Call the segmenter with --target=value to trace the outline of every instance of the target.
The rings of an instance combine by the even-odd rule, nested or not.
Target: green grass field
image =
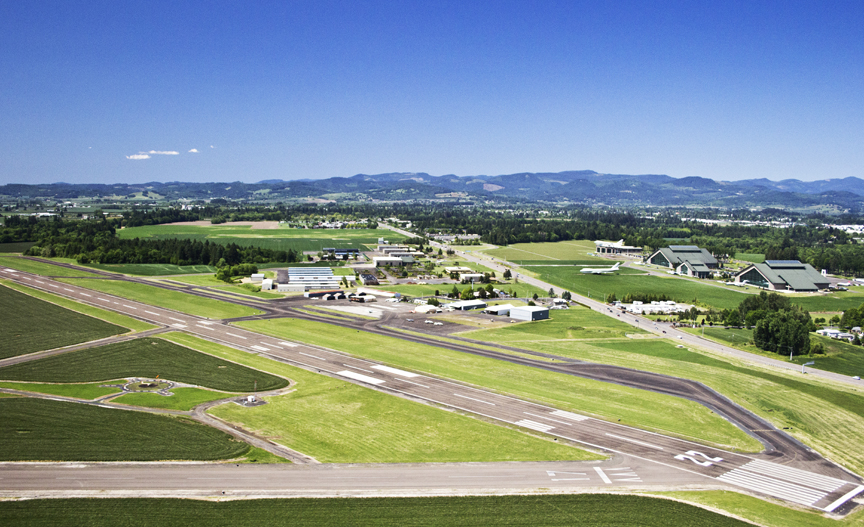
[[[199,265],[181,266],[170,264],[88,264],[87,267],[113,272],[138,276],[152,276],[173,275],[203,273],[215,274],[217,268],[207,265]]]
[[[124,328],[72,311],[0,285],[0,333],[0,358],[4,358],[96,340],[127,332]]]
[[[178,276],[169,278],[169,282],[177,282],[196,286],[217,288],[223,291],[228,292],[268,299],[283,298],[284,295],[276,293],[261,292],[261,291],[256,292],[246,288],[239,284],[228,284],[220,280],[217,280],[213,274],[203,274],[195,276]]]
[[[231,394],[195,388],[172,388],[173,396],[164,396],[159,394],[142,392],[123,395],[110,400],[114,403],[154,408],[188,411],[200,404],[211,401],[228,398]]]
[[[172,340],[221,357],[290,378],[295,382],[292,392],[283,396],[267,398],[268,405],[251,408],[228,404],[211,409],[209,413],[232,422],[237,422],[291,448],[305,453],[325,462],[389,462],[498,461],[600,459],[597,455],[556,442],[535,437],[458,414],[399,398],[357,385],[317,374],[276,361],[246,353],[180,333],[169,334]]]
[[[864,430],[864,396],[853,388],[834,384],[809,376],[748,366],[741,360],[696,352],[676,347],[674,342],[664,339],[620,339],[611,338],[583,341],[567,341],[538,338],[539,331],[530,329],[532,325],[519,324],[507,329],[479,331],[461,335],[469,338],[514,345],[529,349],[596,363],[610,364],[699,381],[730,398],[737,403],[774,423],[778,427],[791,427],[790,433],[829,457],[857,471],[864,469],[864,454],[859,447]],[[592,315],[587,309],[571,308],[566,316],[572,317],[573,324],[578,324],[582,316],[590,323]],[[541,327],[546,322],[539,322],[535,327]]]
[[[218,501],[167,499],[61,499],[0,502],[0,522],[7,525],[43,527],[47,525],[81,526],[86,525],[134,525],[138,527],[160,527],[164,525],[204,526],[211,527],[248,525],[286,526],[297,527],[330,525],[440,527],[532,526],[701,527],[744,527],[750,524],[696,506],[660,498],[609,494],[579,494],[574,495],[376,498],[312,498]]]
[[[588,254],[595,254],[596,248],[594,242],[581,240],[583,241],[573,241],[538,243],[519,243],[482,252],[497,259],[505,260],[522,265],[522,261],[553,263],[557,260],[574,261],[583,261],[587,263],[607,262],[609,260]]]
[[[250,450],[247,444],[233,440],[228,434],[189,420],[145,413],[111,409],[88,405],[22,397],[0,399],[0,447],[0,461],[147,461],[170,460],[212,460],[237,458]]]
[[[62,396],[87,400],[92,400],[107,395],[120,392],[121,390],[115,387],[102,387],[103,382],[91,383],[66,384],[26,383],[22,382],[0,382],[0,388],[5,388],[38,393]]]
[[[629,334],[650,335],[646,332],[598,312],[580,307],[575,307],[567,310],[550,310],[550,319],[538,322],[530,323],[511,324],[499,329],[461,334],[460,337],[473,338],[490,342],[495,342],[503,344],[511,344],[519,348],[523,342],[597,339],[622,338]]]
[[[742,261],[756,263],[763,263],[765,260],[765,255],[756,253],[735,253],[734,258]]]
[[[851,376],[864,376],[864,347],[851,345],[849,343],[810,333],[811,346],[821,342],[826,349],[826,355],[797,355],[793,357],[793,363],[798,364],[815,361],[815,364],[808,367]],[[704,336],[709,339],[745,351],[759,355],[779,359],[788,360],[788,353],[780,354],[764,351],[749,343],[752,338],[753,330],[745,329],[736,329],[714,328],[704,327]],[[703,334],[701,329],[683,329],[694,334]]]
[[[78,286],[114,295],[143,303],[172,309],[192,315],[214,319],[230,318],[261,314],[261,311],[247,307],[208,298],[203,298],[177,291],[169,290],[144,284],[113,280],[67,279],[61,279],[61,281]]]
[[[759,449],[758,443],[735,427],[704,407],[688,400],[508,363],[449,350],[309,321],[283,319],[236,323],[241,327],[286,339],[312,343],[410,370],[424,372],[489,388],[564,409],[585,413],[604,419],[620,420],[625,424],[688,438],[694,438],[731,448],[747,450]]]
[[[81,270],[72,269],[38,261],[31,260],[19,257],[0,255],[0,266],[3,266],[21,271],[28,272],[45,276],[60,276],[69,277],[94,276],[96,274]]]
[[[0,368],[0,380],[69,383],[93,382],[135,377],[161,378],[231,392],[252,392],[256,381],[260,391],[282,388],[288,385],[285,379],[213,357],[162,339],[145,338],[76,351]]]
[[[155,328],[156,326],[127,316],[116,312],[106,310],[85,304],[63,297],[39,290],[27,287],[17,283],[0,279],[0,285],[5,286],[9,288],[25,294],[82,314],[90,316],[118,326],[124,327],[133,331],[144,331]]]
[[[379,237],[384,236],[392,243],[397,244],[404,238],[391,231],[360,229],[299,229],[289,228],[267,229],[253,229],[247,225],[233,225],[229,223],[209,226],[189,225],[162,225],[127,228],[117,232],[119,238],[126,239],[140,238],[159,239],[170,239],[174,238],[185,239],[208,240],[212,243],[227,244],[232,243],[242,246],[254,246],[273,250],[318,251],[325,247],[353,248],[367,251],[366,245],[376,245]]]

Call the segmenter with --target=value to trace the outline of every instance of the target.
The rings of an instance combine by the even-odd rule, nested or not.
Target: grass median
[[[181,333],[168,335],[173,340],[229,360],[288,377],[296,383],[292,392],[278,397],[268,397],[266,405],[248,408],[232,404],[221,405],[210,410],[211,414],[227,421],[239,424],[290,448],[300,451],[324,462],[361,463],[379,462],[384,463],[562,460],[602,459],[598,455],[554,441],[492,424],[478,419],[400,398],[348,382],[314,373],[266,358],[243,352]]]
[[[19,257],[0,255],[0,266],[2,266],[22,271],[45,276],[79,277],[84,276],[97,276],[96,274],[85,270],[66,267],[55,265],[51,263]]]
[[[61,279],[63,282],[85,288],[160,307],[173,309],[177,311],[196,316],[214,319],[233,318],[261,314],[259,310],[222,301],[197,296],[178,291],[138,283],[119,280],[87,279]]]
[[[589,414],[602,419],[617,420],[625,424],[690,439],[695,439],[727,448],[752,451],[761,449],[761,445],[736,427],[697,403],[684,399],[509,363],[501,360],[492,359],[335,326],[317,322],[289,319],[241,322],[237,326],[289,340],[311,343],[395,366],[464,382],[561,408]]]

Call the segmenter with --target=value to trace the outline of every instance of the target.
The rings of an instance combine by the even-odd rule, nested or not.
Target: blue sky
[[[0,1],[0,182],[72,182],[219,181],[314,178],[401,171],[469,175],[590,169],[607,173],[664,173],[675,177],[700,176],[723,180],[765,177],[809,180],[864,175],[864,1],[637,2],[609,1],[379,2],[230,2]]]

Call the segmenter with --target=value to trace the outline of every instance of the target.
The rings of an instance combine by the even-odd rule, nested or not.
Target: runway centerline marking
[[[386,366],[382,365],[373,365],[372,368],[396,375],[405,377],[412,378],[420,376],[420,375],[410,372]]]
[[[299,354],[313,358],[315,358],[319,360],[326,361],[326,359],[316,356],[312,355],[302,352],[298,352]]]
[[[486,404],[494,406],[497,406],[493,403],[486,401],[466,396],[455,393],[452,395],[459,397],[467,399]]]
[[[130,309],[137,310],[137,308],[132,306],[126,305],[124,305],[122,306]],[[148,311],[145,311],[145,312],[153,314],[155,314]]]
[[[425,385],[424,385],[411,381],[409,381],[405,379],[399,379],[404,382],[405,382],[428,389],[430,387]]]
[[[231,332],[226,332],[226,336],[227,335],[245,340],[247,340],[247,337],[230,333]]]
[[[373,373],[374,374],[375,372],[361,368],[351,365],[342,363],[344,364],[342,365],[344,366],[369,373]]]
[[[659,446],[644,442],[629,438],[608,433],[605,433],[606,436],[612,437],[617,439],[644,446],[660,450],[664,450],[664,448]]]
[[[143,312],[156,316],[162,316],[158,313],[152,312],[147,310],[146,310]]]

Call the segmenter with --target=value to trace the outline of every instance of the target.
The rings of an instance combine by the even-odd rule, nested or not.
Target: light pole
[[[790,350],[790,361],[794,360],[793,359],[793,354],[794,350],[793,346],[788,346]]]

